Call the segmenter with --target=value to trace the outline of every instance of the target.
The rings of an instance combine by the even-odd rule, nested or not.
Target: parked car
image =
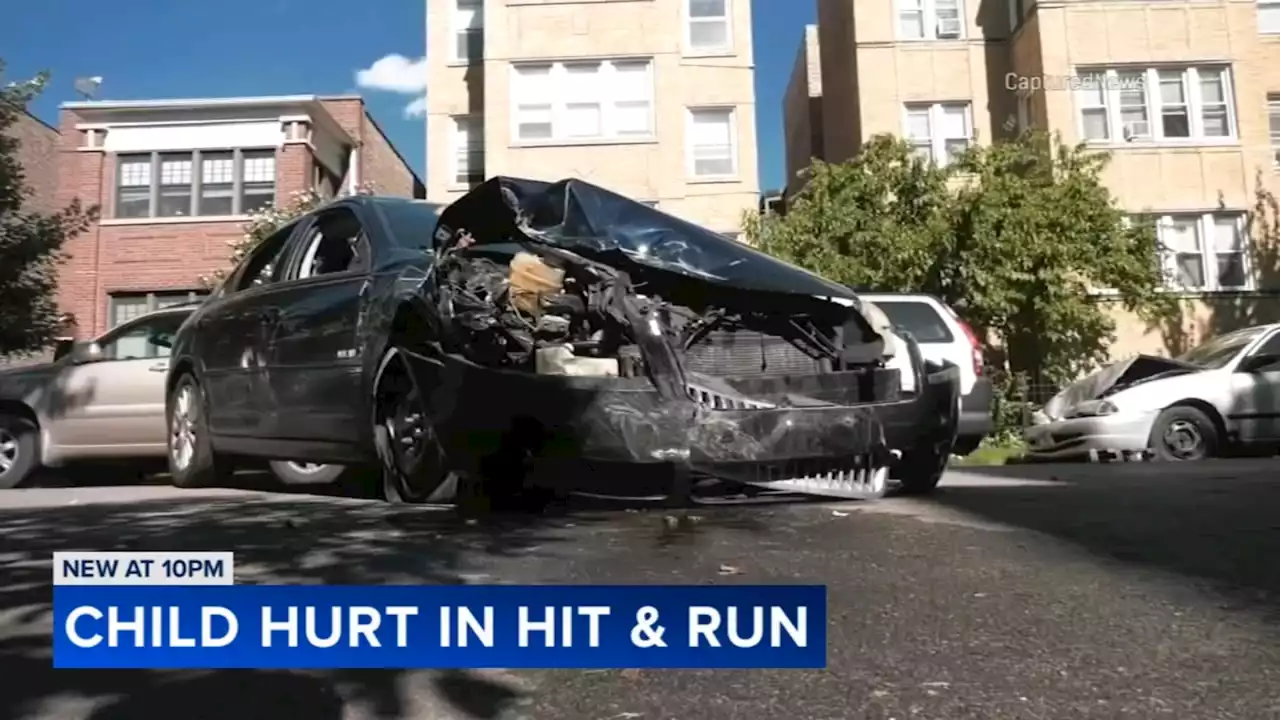
[[[920,345],[922,354],[926,359],[939,363],[946,362],[956,365],[960,374],[961,408],[955,454],[966,455],[975,450],[994,429],[992,382],[984,373],[984,360],[980,342],[972,329],[951,307],[932,295],[919,293],[863,293],[858,296],[864,301],[873,303],[887,315],[893,326],[909,332]]]
[[[173,335],[196,307],[192,304],[181,304],[155,311],[124,323],[87,343],[59,343],[52,363],[0,370],[0,488],[15,488],[41,467],[56,467],[74,461],[162,458],[166,457],[165,386],[169,349]],[[334,478],[341,468],[273,462],[272,471],[288,482],[320,482]]]
[[[1280,446],[1280,324],[1251,327],[1218,336],[1175,358],[1141,355],[1110,365],[1070,385],[1048,402],[1025,433],[1030,455],[1042,459],[1075,459],[1094,453],[1131,453],[1148,451],[1159,461],[1191,461],[1238,451],[1274,450]]]
[[[179,487],[206,485],[230,470],[232,456],[377,464],[387,498],[407,502],[446,501],[477,488],[490,497],[518,494],[527,486],[633,497],[648,484],[680,498],[730,487],[746,492],[786,491],[859,498],[883,494],[891,466],[907,490],[927,491],[937,483],[954,442],[959,379],[955,367],[925,363],[917,344],[906,342],[908,376],[885,365],[885,339],[871,329],[852,291],[719,235],[583,181],[542,182],[500,177],[485,182],[446,208],[407,199],[350,196],[307,214],[261,243],[177,334],[168,380],[171,477]]]

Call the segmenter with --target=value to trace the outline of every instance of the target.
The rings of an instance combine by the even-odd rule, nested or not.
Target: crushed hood
[[[607,263],[610,256],[623,256],[630,262],[737,289],[858,301],[850,289],[754,249],[745,244],[587,182],[571,178],[553,183],[500,176],[490,179],[447,207],[441,214],[434,234],[436,242],[448,246],[458,240],[458,232],[465,229],[477,243],[533,241],[564,249]]]
[[[1105,367],[1069,385],[1047,402],[1041,411],[1050,419],[1059,419],[1069,409],[1081,403],[1102,398],[1126,387],[1161,376],[1198,372],[1203,369],[1193,364],[1170,358],[1146,355],[1140,355]]]

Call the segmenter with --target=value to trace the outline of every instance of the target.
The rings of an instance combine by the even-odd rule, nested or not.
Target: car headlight
[[[1096,417],[1109,415],[1118,412],[1117,406],[1111,402],[1106,400],[1092,400],[1080,403],[1067,411],[1066,417],[1070,418],[1087,417]]]

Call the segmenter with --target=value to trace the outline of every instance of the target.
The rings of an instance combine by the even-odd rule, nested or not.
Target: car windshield
[[[1175,358],[1181,361],[1191,363],[1207,369],[1217,369],[1226,365],[1248,345],[1259,336],[1264,328],[1249,328],[1213,338],[1185,353]]]
[[[424,201],[380,202],[377,207],[397,244],[405,248],[430,250],[435,246],[432,237],[442,206]]]

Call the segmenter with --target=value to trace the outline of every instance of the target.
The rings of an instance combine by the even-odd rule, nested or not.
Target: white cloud
[[[416,99],[410,103],[404,108],[403,113],[406,118],[417,118],[424,117],[426,113],[426,104],[427,100],[425,96]]]
[[[380,58],[367,68],[356,72],[356,84],[362,88],[408,94],[421,94],[427,87],[427,65],[425,56],[415,60],[393,53]],[[409,108],[416,107],[419,101],[415,101]]]

